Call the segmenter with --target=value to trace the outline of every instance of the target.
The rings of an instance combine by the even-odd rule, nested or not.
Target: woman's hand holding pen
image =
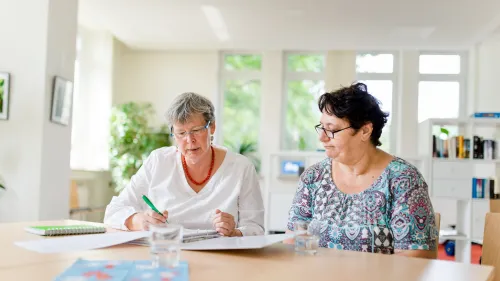
[[[218,233],[224,236],[242,236],[242,235],[241,231],[235,228],[236,224],[234,218],[231,214],[223,212],[218,209],[217,209],[213,220],[213,224],[215,228]]]
[[[168,217],[168,211],[163,211],[163,216],[159,214],[152,210],[147,211],[134,214],[127,219],[125,223],[126,227],[130,230],[136,231],[141,230],[149,230],[149,225],[154,224],[165,224]]]

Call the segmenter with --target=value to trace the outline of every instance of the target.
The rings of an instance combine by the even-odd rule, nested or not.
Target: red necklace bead
[[[189,180],[193,183],[197,185],[202,185],[204,184],[210,179],[214,165],[215,155],[214,149],[215,148],[211,147],[212,156],[210,168],[207,176],[203,181],[199,182],[195,181],[191,176],[188,171],[188,168],[185,159],[184,155],[181,156],[183,169],[185,174]]]

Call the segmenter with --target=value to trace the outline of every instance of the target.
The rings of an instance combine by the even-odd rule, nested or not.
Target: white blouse
[[[200,192],[196,193],[189,185],[183,170],[180,152],[174,147],[163,147],[152,152],[135,175],[131,178],[130,182],[118,196],[114,196],[105,211],[104,223],[114,228],[126,230],[125,222],[132,214],[150,209],[141,197],[144,193],[160,211],[168,210],[168,222],[180,224],[189,229],[213,229],[212,220],[217,208],[234,216],[237,228],[241,231],[244,236],[264,234],[264,206],[256,171],[250,160],[242,155],[234,153],[222,147],[217,147],[227,151],[224,160],[219,168]]]

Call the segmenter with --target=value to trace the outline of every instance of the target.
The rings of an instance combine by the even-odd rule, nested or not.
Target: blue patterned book
[[[160,281],[189,281],[188,263],[182,260],[176,268],[153,267],[151,261],[147,260],[130,261],[122,260],[89,260],[79,259],[60,275],[56,277],[55,281],[67,281],[71,280],[92,281],[96,280],[119,281],[139,281],[143,280]]]

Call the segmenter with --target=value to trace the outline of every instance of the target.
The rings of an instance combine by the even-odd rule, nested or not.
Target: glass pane
[[[227,70],[259,70],[261,69],[262,59],[260,55],[225,55],[224,58],[224,68]]]
[[[419,60],[419,72],[422,74],[460,74],[460,55],[420,55]]]
[[[365,81],[358,81],[367,85],[368,92],[373,96],[380,101],[382,110],[391,114],[392,110],[393,83],[391,80],[363,80]],[[391,115],[389,115],[388,122],[389,125],[391,121]]]
[[[315,150],[319,148],[323,148],[319,140],[316,132],[314,126],[318,124],[321,116],[317,104],[319,96],[324,93],[324,81],[301,80],[299,81],[290,81],[287,86],[287,92],[288,98],[287,102],[286,123],[286,129],[285,138],[283,142],[284,149],[293,150]]]
[[[359,73],[393,73],[394,63],[394,58],[392,54],[378,54],[374,55],[370,54],[361,54],[356,56],[356,71]]]
[[[428,81],[427,81],[419,81],[418,100],[418,123],[430,118],[458,118],[459,114],[459,105],[460,87],[459,82]]]
[[[297,54],[292,55],[288,55],[288,70],[294,72],[323,72],[325,64],[325,59],[323,55],[319,55]]]
[[[259,80],[230,80],[225,83],[223,118],[223,128],[224,145],[228,147],[237,149],[243,144],[248,143],[252,143],[257,147],[259,134],[260,118],[260,100],[261,84]]]

